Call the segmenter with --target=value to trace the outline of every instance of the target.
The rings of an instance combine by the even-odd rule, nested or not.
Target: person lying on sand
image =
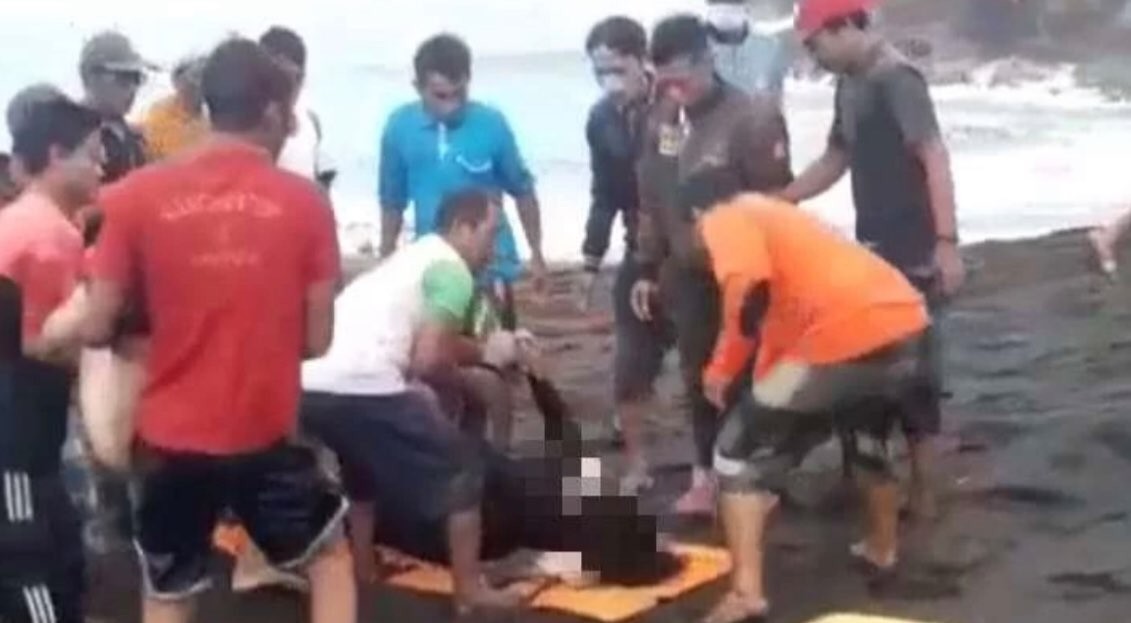
[[[481,442],[477,450],[484,472],[481,558],[489,563],[486,574],[496,582],[533,578],[560,580],[575,586],[597,583],[630,586],[655,585],[679,571],[680,561],[666,549],[666,538],[658,532],[657,517],[640,511],[637,497],[620,494],[618,481],[606,474],[599,458],[580,456],[579,447],[548,440],[541,455],[514,459]],[[402,511],[397,507],[379,505],[376,510],[378,519],[374,543],[437,564],[450,564],[443,521]]]
[[[897,561],[898,490],[885,448],[888,430],[934,392],[920,344],[930,323],[924,299],[898,270],[864,247],[845,238],[796,205],[758,195],[738,195],[739,183],[722,169],[697,174],[682,199],[688,221],[694,222],[694,250],[708,260],[723,296],[723,329],[704,377],[705,394],[714,404],[723,405],[725,392],[757,350],[752,391],[725,414],[714,451],[714,467],[721,489],[720,513],[728,547],[734,561],[730,591],[704,619],[709,623],[761,620],[769,608],[763,585],[763,545],[766,521],[776,506],[784,474],[837,429],[849,440],[847,454],[864,493],[868,518],[865,539],[850,549],[860,561],[876,571],[889,572]]]
[[[487,192],[466,190],[447,196],[440,206],[437,233],[424,236],[351,282],[334,303],[334,338],[327,354],[304,365],[301,420],[307,432],[338,454],[344,483],[351,502],[350,522],[353,556],[360,581],[371,581],[376,572],[372,542],[375,508],[444,522],[454,580],[455,606],[459,614],[517,606],[522,596],[490,587],[484,579],[481,564],[483,468],[473,439],[410,386],[411,379],[457,373],[459,366],[482,361],[503,369],[523,357],[513,333],[502,331],[491,334],[484,344],[461,334],[475,291],[475,273],[489,262],[502,209]]]

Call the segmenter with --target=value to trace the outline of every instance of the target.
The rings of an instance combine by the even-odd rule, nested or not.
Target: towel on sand
[[[558,611],[608,623],[613,623],[633,618],[721,577],[730,571],[730,558],[726,551],[718,548],[686,544],[674,545],[672,550],[683,562],[681,571],[661,584],[644,587],[597,586],[584,588],[573,588],[558,583],[538,592],[531,603],[532,608]],[[452,593],[452,582],[450,574],[446,568],[382,549],[382,556],[387,560],[397,560],[396,566],[406,569],[385,579],[390,586],[433,594],[447,595]]]

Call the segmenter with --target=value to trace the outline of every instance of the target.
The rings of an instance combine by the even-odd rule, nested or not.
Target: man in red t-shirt
[[[105,190],[99,202],[107,215],[93,259],[90,304],[83,335],[92,347],[108,344],[127,301],[142,301],[150,330],[145,386],[137,413],[138,454],[134,459],[138,489],[135,528],[147,590],[145,623],[186,622],[192,613],[191,597],[206,587],[212,532],[223,510],[232,509],[273,564],[282,569],[306,569],[312,588],[311,620],[317,623],[353,623],[356,615],[356,590],[340,527],[347,505],[335,486],[323,475],[311,450],[294,443],[301,360],[324,353],[331,341],[333,297],[339,277],[339,260],[332,211],[322,193],[310,182],[276,168],[274,161],[293,124],[294,85],[287,73],[252,41],[230,40],[214,50],[204,69],[203,92],[212,125],[212,135],[197,149],[135,173]]]
[[[97,113],[65,99],[31,106],[13,137],[14,153],[26,173],[24,192],[0,214],[0,347],[0,475],[5,493],[0,500],[0,620],[14,623],[39,620],[82,621],[83,551],[79,525],[60,473],[78,342],[74,332],[56,331],[62,308],[78,282],[83,260],[83,239],[71,220],[76,211],[93,200],[99,184],[103,154],[99,138],[100,118]]]

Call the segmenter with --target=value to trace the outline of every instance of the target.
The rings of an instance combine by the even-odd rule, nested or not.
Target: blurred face
[[[716,29],[722,32],[741,32],[748,26],[748,15],[746,7],[742,2],[723,2],[717,1],[707,3],[705,18]]]
[[[276,55],[274,60],[285,70],[295,83],[296,87],[296,92],[301,91],[305,77],[305,71],[303,67],[295,63],[289,59],[280,55]]]
[[[851,65],[852,60],[849,43],[850,28],[843,28],[835,32],[828,29],[821,29],[804,41],[805,46],[818,65],[830,72],[839,73],[846,71]]]
[[[458,115],[468,100],[469,84],[469,78],[465,78],[459,81],[453,81],[437,73],[430,73],[421,81],[416,82],[416,86],[425,108],[432,117],[440,121],[447,121]]]
[[[130,71],[95,68],[86,80],[86,89],[89,100],[98,110],[104,114],[120,117],[126,116],[132,108],[136,98],[137,92],[146,79],[146,75],[140,71]]]
[[[647,73],[642,59],[629,55],[623,55],[605,46],[600,46],[589,54],[595,78],[605,94],[622,104],[641,98],[646,94],[648,86]]]
[[[496,231],[498,227],[502,208],[497,203],[492,202],[485,219],[476,226],[466,225],[461,225],[463,242],[464,257],[473,273],[481,270],[489,264],[494,253]]]
[[[698,57],[688,56],[677,57],[665,65],[656,67],[657,90],[682,107],[693,106],[707,96],[712,87],[714,66],[713,61],[708,53]]]
[[[67,154],[56,147],[52,148],[50,164],[48,170],[50,181],[61,191],[59,195],[67,200],[70,208],[77,209],[93,204],[101,182],[105,157],[100,132],[96,131],[89,136],[72,152]]]
[[[264,146],[269,150],[273,158],[277,159],[287,141],[297,128],[297,122],[294,111],[294,106],[296,93],[292,93],[291,97],[285,102],[271,102],[267,107],[264,114],[263,133]]]

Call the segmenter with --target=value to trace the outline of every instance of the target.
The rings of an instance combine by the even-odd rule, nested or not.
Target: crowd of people
[[[356,621],[358,586],[381,578],[373,546],[386,522],[442,526],[458,614],[513,609],[524,595],[487,583],[482,564],[485,451],[507,452],[512,440],[512,389],[518,373],[545,374],[536,341],[519,327],[514,285],[525,274],[544,293],[547,275],[537,190],[510,124],[499,109],[469,97],[473,54],[460,37],[442,33],[423,42],[412,61],[418,99],[392,111],[381,135],[377,183],[381,212],[380,262],[350,280],[343,276],[318,117],[299,103],[308,53],[298,33],[274,26],[255,41],[236,37],[172,70],[175,92],[152,106],[137,129],[124,121],[151,66],[119,32],[92,37],[81,54],[84,97],[75,101],[50,84],[33,85],[12,99],[6,119],[14,140],[0,217],[0,397],[0,466],[5,484],[0,529],[0,620],[10,623],[82,622],[84,552],[130,538],[139,554],[146,623],[186,622],[210,581],[208,560],[218,524],[237,524],[247,536],[233,582],[248,588],[247,573],[300,574],[315,623]],[[614,16],[594,25],[583,45],[603,94],[584,127],[592,162],[592,199],[583,247],[582,305],[588,304],[619,213],[628,238],[613,290],[616,341],[612,389],[626,458],[620,494],[634,496],[652,485],[644,429],[666,353],[677,349],[696,452],[690,487],[675,504],[677,514],[717,515],[734,562],[730,590],[704,618],[710,623],[760,620],[770,612],[763,581],[763,537],[786,471],[835,434],[866,499],[865,537],[850,550],[872,573],[888,573],[897,565],[900,491],[886,443],[892,430],[902,430],[912,451],[911,511],[933,514],[933,441],[940,429],[939,317],[964,280],[948,156],[924,76],[871,27],[871,0],[800,0],[793,33],[761,30],[742,0],[707,0],[705,16],[678,14],[647,30],[630,17]],[[835,114],[824,154],[795,177],[781,94],[791,51],[794,36],[821,66],[837,75]],[[857,217],[855,242],[797,206],[829,189],[850,173]],[[63,451],[69,430],[87,485],[82,519],[72,506]],[[504,194],[513,198],[531,253],[525,267],[502,205]],[[399,247],[405,210],[413,208],[415,240]]]

